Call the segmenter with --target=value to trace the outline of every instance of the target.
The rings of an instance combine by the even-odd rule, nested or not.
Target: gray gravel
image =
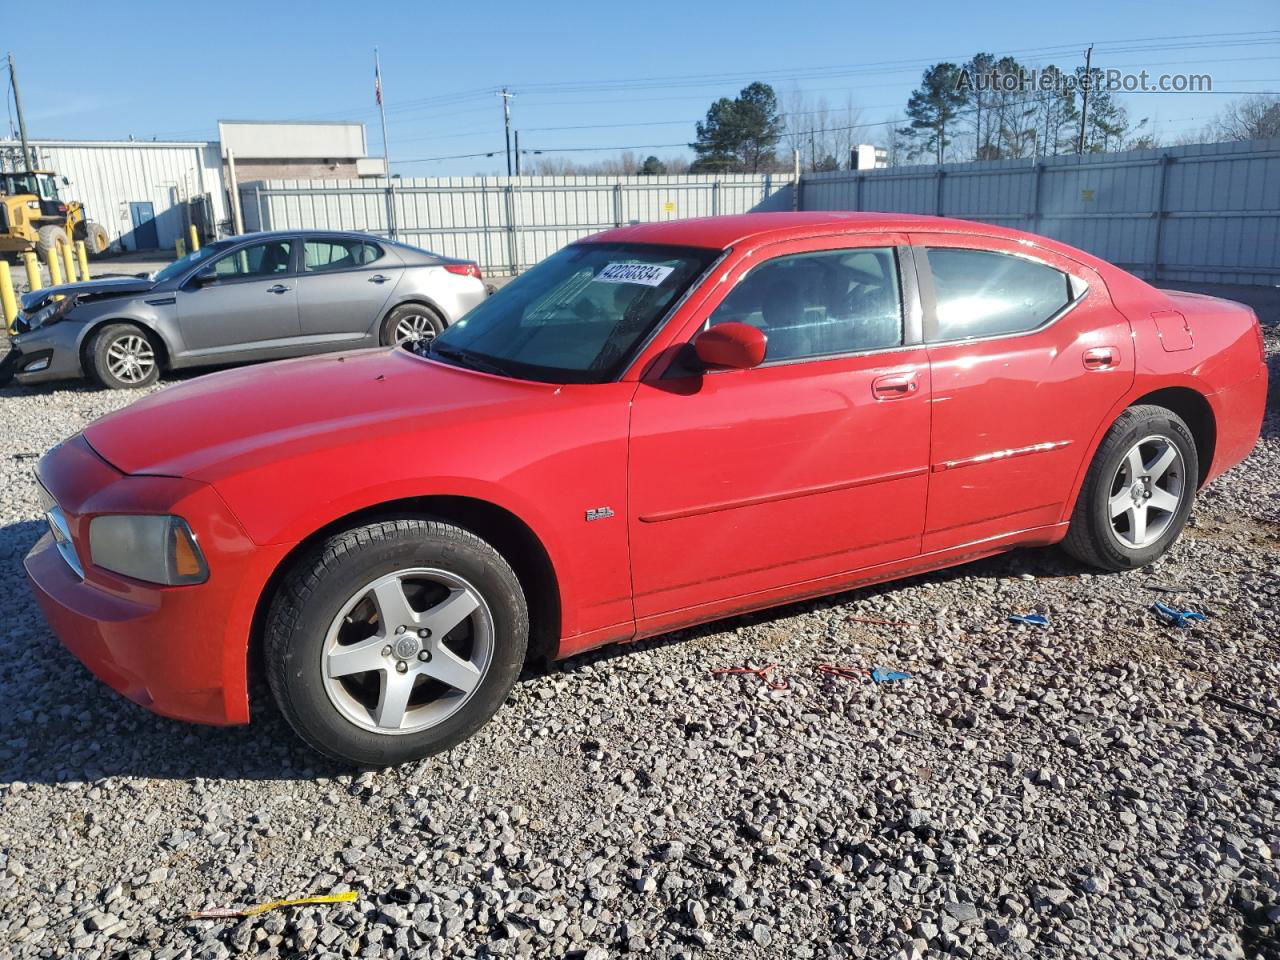
[[[113,695],[61,649],[39,616],[22,580],[20,558],[41,531],[29,474],[35,454],[133,396],[81,389],[0,390],[0,957],[578,956],[598,960],[625,952],[662,957],[1280,957],[1280,737],[1276,724],[1211,698],[1210,694],[1280,717],[1280,414],[1274,386],[1263,441],[1253,457],[1203,494],[1184,540],[1156,567],[1127,575],[1094,575],[1053,550],[1029,550],[888,586],[711,625],[527,673],[492,724],[454,752],[404,769],[351,776],[307,753],[269,709],[250,729],[202,729],[159,719]],[[276,911],[247,920],[186,920],[189,910],[355,889],[357,904]],[[914,676],[885,686],[818,674],[816,663],[893,667]],[[1155,598],[1212,614],[1192,630],[1161,627],[1146,610]],[[791,688],[770,692],[752,676],[711,677],[710,668],[772,662]],[[1007,612],[1040,612],[1052,620],[1048,630],[1006,623]],[[1273,385],[1280,383],[1280,339],[1269,333]],[[850,617],[910,621],[905,627],[858,623]]]

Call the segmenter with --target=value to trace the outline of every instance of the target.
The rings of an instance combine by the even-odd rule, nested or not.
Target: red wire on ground
[[[743,667],[714,669],[709,672],[714,676],[729,675],[742,675],[749,674],[757,676],[770,690],[784,690],[789,689],[789,682],[785,680],[774,681],[770,679],[768,675],[770,671],[775,669],[779,666],[775,663],[759,668]]]
[[[852,680],[860,680],[869,677],[869,672],[862,668],[828,664],[819,664],[816,668],[818,672],[840,678]]]

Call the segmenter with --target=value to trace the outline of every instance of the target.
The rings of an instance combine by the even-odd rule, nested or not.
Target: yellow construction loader
[[[43,258],[60,243],[72,243],[83,239],[89,255],[99,255],[107,250],[109,239],[107,232],[100,224],[87,220],[83,205],[77,201],[62,201],[58,195],[58,176],[50,171],[35,170],[21,173],[0,171],[0,257],[34,250]]]

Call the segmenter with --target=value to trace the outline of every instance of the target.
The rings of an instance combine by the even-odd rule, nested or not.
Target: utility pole
[[[504,86],[499,95],[503,100],[504,122],[506,141],[507,176],[511,176],[513,172],[512,157],[512,138],[510,108],[510,99],[514,95]]]
[[[1091,64],[1092,44],[1085,52],[1086,59],[1085,68],[1085,82],[1083,86],[1081,117],[1077,148],[1077,154],[1083,154],[1085,149],[1086,128],[1087,120],[1090,89],[1092,85]]]
[[[387,179],[387,218],[388,232],[391,239],[397,239],[397,228],[395,212],[394,183],[391,176],[384,103],[380,71],[380,62],[377,48],[375,46],[375,98],[380,111],[381,129],[384,148],[384,172]]]
[[[521,174],[521,157],[519,136],[519,132],[517,129],[514,133],[515,153],[515,174],[518,178]]]
[[[18,122],[23,158],[24,172],[31,173],[34,167],[29,147],[27,134],[20,96],[15,64],[12,53],[8,53],[8,64]]]

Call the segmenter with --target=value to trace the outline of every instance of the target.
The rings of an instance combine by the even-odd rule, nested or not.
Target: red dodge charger
[[[502,704],[528,655],[558,657],[735,613],[944,567],[1019,546],[1061,543],[1082,562],[1116,572],[1152,562],[1179,536],[1199,488],[1249,454],[1259,434],[1267,384],[1258,318],[1239,303],[1160,290],[1088,254],[1040,237],[970,222],[905,215],[801,213],[749,215],[622,227],[567,246],[524,274],[434,340],[408,349],[375,349],[224,372],[172,387],[100,420],[47,454],[37,468],[50,530],[25,559],[34,592],[62,642],[114,690],[163,715],[218,725],[249,721],[248,664],[260,661],[279,706],[304,741],[330,756],[359,765],[392,765],[450,747],[478,730]]]

